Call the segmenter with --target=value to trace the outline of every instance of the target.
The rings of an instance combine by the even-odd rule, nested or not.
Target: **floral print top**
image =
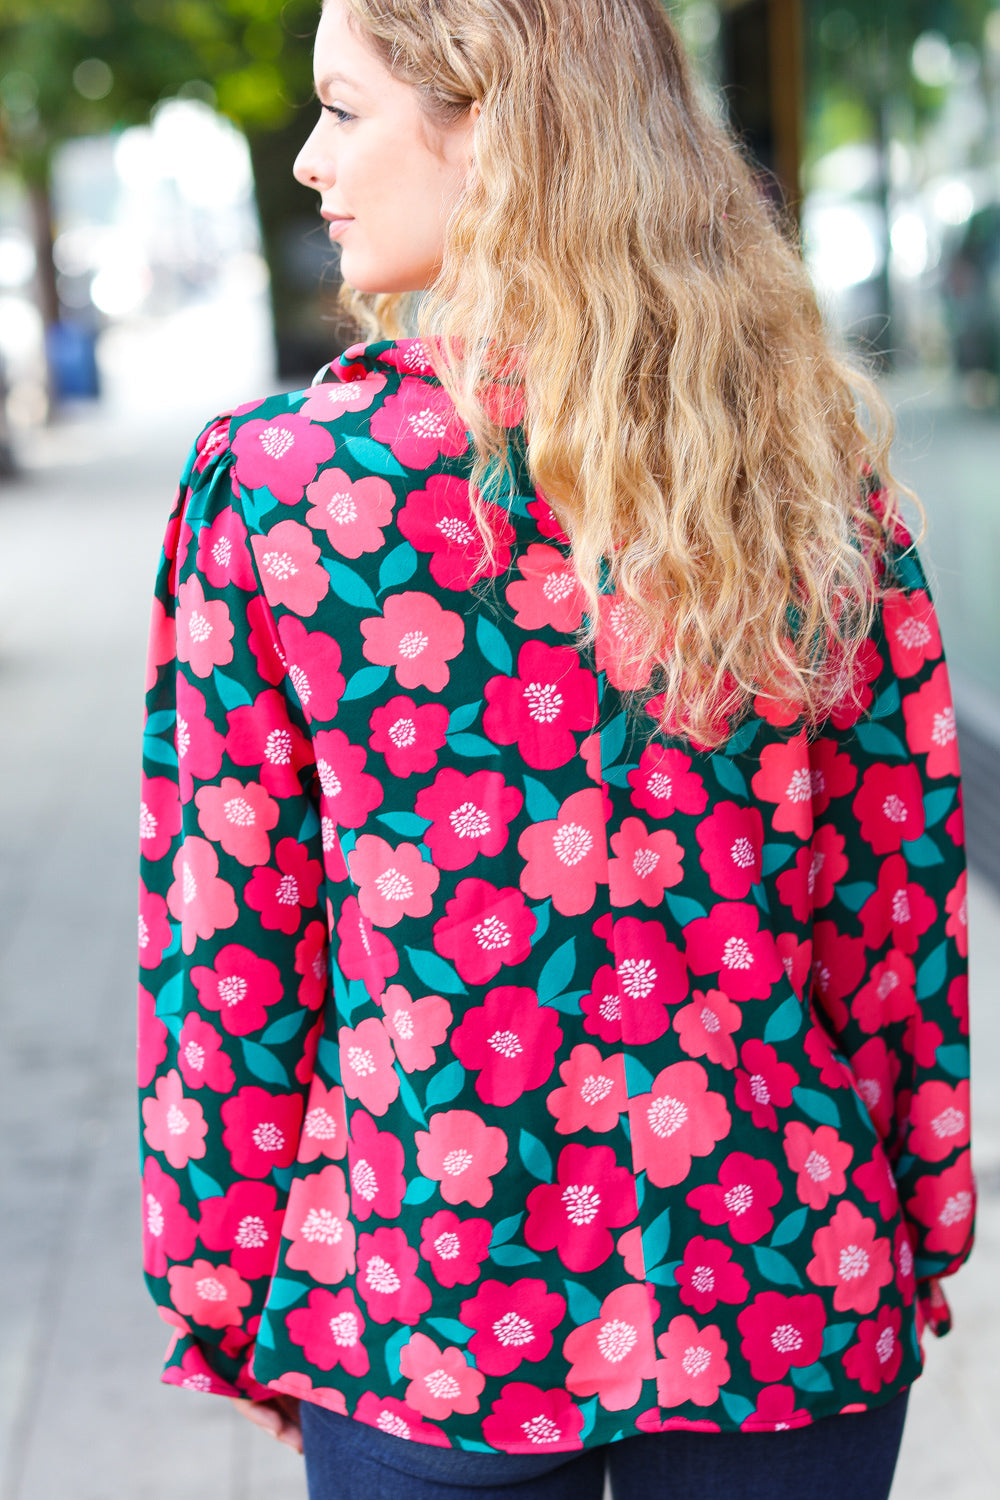
[[[595,649],[579,646],[584,604],[562,531],[519,460],[514,485],[485,506],[495,545],[487,567],[468,502],[469,438],[417,341],[353,348],[324,383],[227,413],[197,439],[168,529],[152,622],[142,815],[140,1070],[143,1100],[145,1262],[150,1288],[174,1334],[165,1380],[227,1395],[294,1394],[416,1442],[502,1452],[567,1451],[661,1428],[773,1430],[885,1402],[918,1376],[922,1325],[948,1323],[936,1280],[962,1262],[971,1246],[965,884],[954,716],[933,606],[907,537],[891,553],[889,591],[861,659],[857,692],[810,738],[790,704],[762,699],[714,753],[656,734],[625,704],[627,611],[604,596]],[[500,386],[487,395],[513,428],[517,399]]]

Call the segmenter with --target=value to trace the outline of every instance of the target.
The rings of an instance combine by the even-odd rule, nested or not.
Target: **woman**
[[[948,1326],[938,1282],[970,1249],[964,881],[954,722],[932,603],[885,477],[886,444],[858,425],[852,383],[877,415],[879,398],[829,351],[803,269],[774,226],[738,153],[698,105],[674,33],[655,0],[326,0],[315,45],[320,118],[295,170],[318,194],[356,309],[382,341],[352,349],[311,390],[251,404],[210,424],[194,448],[167,537],[152,635],[141,930],[146,1259],[152,1292],[176,1330],[166,1380],[237,1397],[255,1419],[295,1444],[301,1415],[311,1495],[378,1495],[405,1476],[413,1494],[601,1495],[607,1467],[617,1494],[764,1496],[887,1495],[924,1325]],[[421,340],[398,338],[419,292]]]

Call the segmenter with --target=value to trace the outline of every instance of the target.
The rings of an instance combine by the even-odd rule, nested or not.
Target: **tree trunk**
[[[49,180],[47,176],[43,179],[32,181],[28,184],[28,191],[36,259],[36,279],[38,303],[46,328],[59,321],[60,307],[56,282],[56,270],[53,257],[53,237],[52,206]]]

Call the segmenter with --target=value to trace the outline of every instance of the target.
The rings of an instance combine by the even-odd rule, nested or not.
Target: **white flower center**
[[[521,1424],[522,1430],[529,1441],[536,1444],[547,1444],[559,1441],[562,1435],[559,1426],[544,1414],[539,1414]]]
[[[185,1045],[184,1055],[189,1067],[194,1071],[201,1072],[204,1068],[206,1057],[205,1049],[196,1042],[192,1040]]]
[[[424,1376],[424,1383],[429,1391],[435,1398],[453,1401],[461,1395],[461,1389],[456,1379],[442,1367]]]
[[[242,1249],[260,1248],[268,1243],[269,1237],[263,1220],[258,1215],[247,1215],[240,1222],[234,1237],[235,1243]]]
[[[931,739],[935,745],[943,747],[955,740],[957,736],[957,730],[954,710],[949,707],[934,715],[931,734]]]
[[[331,1318],[328,1325],[335,1342],[339,1347],[352,1347],[357,1344],[359,1336],[357,1315],[349,1311],[344,1311]]]
[[[294,664],[288,668],[288,676],[303,707],[307,707],[312,695],[311,683],[305,671],[299,666]]]
[[[355,1074],[362,1077],[372,1076],[376,1071],[376,1064],[372,1052],[367,1049],[352,1044],[347,1050],[347,1059],[348,1065]]]
[[[657,1137],[662,1139],[670,1137],[685,1124],[689,1116],[688,1106],[682,1101],[667,1095],[662,1095],[653,1099],[647,1109],[647,1118],[651,1129]]]
[[[468,523],[457,517],[445,517],[436,522],[436,528],[447,541],[453,544],[466,545],[474,541],[475,535]]]
[[[804,1166],[804,1170],[811,1180],[815,1182],[825,1182],[830,1178],[832,1171],[829,1159],[817,1151],[813,1149],[807,1157]]]
[[[754,1074],[749,1077],[749,1088],[755,1102],[766,1105],[770,1103],[771,1097],[766,1080],[762,1074]]]
[[[326,504],[326,510],[331,522],[337,526],[352,525],[357,520],[358,514],[357,509],[353,499],[349,492],[337,492],[329,497]]]
[[[938,1217],[939,1223],[945,1228],[961,1222],[970,1217],[973,1205],[972,1192],[965,1190],[950,1196],[946,1201]]]
[[[658,976],[657,969],[649,959],[625,959],[619,964],[617,974],[622,988],[631,999],[642,999],[649,995],[655,986]]]
[[[966,1125],[966,1118],[964,1112],[953,1106],[949,1106],[934,1118],[931,1123],[932,1132],[942,1140],[963,1133]]]
[[[251,1133],[253,1141],[259,1150],[266,1153],[279,1153],[285,1146],[285,1135],[273,1122],[265,1121],[256,1125]]]
[[[392,1295],[400,1289],[401,1281],[394,1267],[381,1256],[375,1255],[367,1263],[365,1275],[367,1284],[377,1293],[385,1295]]]
[[[707,1265],[699,1265],[692,1270],[690,1277],[690,1282],[697,1292],[704,1294],[713,1291],[715,1284],[715,1274],[713,1268]]]
[[[499,1054],[508,1059],[514,1058],[523,1052],[523,1048],[516,1033],[509,1030],[497,1030],[488,1039],[488,1045]]]
[[[781,1324],[776,1327],[772,1333],[770,1340],[773,1348],[784,1355],[798,1350],[802,1347],[803,1341],[802,1334],[794,1324]]]
[[[185,1134],[189,1127],[189,1122],[185,1113],[175,1104],[171,1104],[168,1109],[166,1117],[168,1133],[177,1136]]]
[[[734,1185],[725,1192],[723,1201],[728,1212],[732,1215],[738,1217],[747,1211],[753,1205],[753,1189],[748,1183],[740,1183]]]
[[[140,838],[145,839],[151,839],[155,837],[158,829],[158,821],[145,802],[140,802]]]
[[[351,1172],[351,1181],[353,1190],[367,1202],[372,1202],[377,1193],[378,1189],[377,1176],[373,1168],[366,1158],[360,1158],[355,1163]]]
[[[584,1080],[580,1089],[580,1097],[585,1104],[592,1107],[605,1099],[613,1087],[613,1081],[609,1076],[602,1074],[590,1074]]]
[[[332,798],[338,796],[342,790],[342,783],[334,770],[326,759],[319,759],[317,763],[317,771],[323,793],[328,797]]]
[[[411,1434],[409,1426],[404,1419],[397,1414],[384,1409],[379,1413],[375,1426],[381,1431],[406,1440],[410,1440]]]
[[[410,899],[414,894],[414,887],[412,882],[406,874],[394,867],[390,867],[377,877],[374,883],[376,888],[385,900],[402,902]]]
[[[165,1225],[165,1218],[162,1206],[158,1199],[151,1194],[146,1194],[146,1224],[148,1232],[154,1237],[159,1237],[163,1233]]]
[[[893,923],[899,925],[909,923],[911,919],[911,908],[907,887],[902,887],[893,894],[891,904],[891,914]]]
[[[786,795],[791,802],[799,803],[812,799],[812,786],[811,777],[808,769],[803,768],[794,771],[786,789]]]
[[[665,800],[670,798],[672,794],[672,778],[664,771],[654,771],[647,778],[647,789],[652,797],[659,800]]]
[[[695,1378],[703,1373],[711,1365],[711,1355],[709,1350],[703,1346],[695,1345],[688,1347],[685,1351],[681,1361],[682,1368],[689,1377]]]
[[[185,904],[189,904],[196,899],[198,888],[194,875],[188,863],[184,862],[182,866],[182,899]]]
[[[629,1353],[636,1344],[638,1336],[636,1327],[620,1319],[613,1319],[604,1322],[598,1330],[597,1343],[600,1352],[607,1361],[614,1364],[620,1363]]]
[[[211,550],[211,555],[215,563],[222,568],[228,568],[232,554],[232,543],[230,537],[222,536],[216,540]]]
[[[461,1244],[459,1236],[452,1231],[444,1231],[433,1242],[435,1251],[442,1260],[454,1260],[460,1253]]]
[[[398,649],[400,656],[407,660],[414,660],[425,650],[429,643],[429,637],[418,629],[404,633],[400,638],[398,644]]]
[[[721,1024],[718,1016],[710,1007],[704,1006],[700,1013],[700,1020],[704,1030],[710,1034],[715,1034],[719,1032],[721,1028]]]
[[[869,1269],[870,1259],[866,1251],[860,1246],[852,1244],[841,1249],[839,1260],[839,1274],[846,1281],[853,1280],[865,1275]]]
[[[577,823],[563,823],[558,825],[553,836],[553,847],[557,858],[564,864],[571,867],[579,863],[592,849],[594,842],[591,832]]]
[[[511,934],[509,929],[496,915],[491,915],[473,926],[473,933],[480,948],[486,951],[493,951],[508,947],[511,940]]]
[[[344,1226],[342,1220],[326,1208],[310,1208],[301,1228],[301,1236],[308,1241],[331,1245],[339,1242],[343,1238]]]
[[[656,868],[660,861],[660,856],[653,848],[645,847],[635,850],[633,857],[633,872],[640,880],[648,877]]]
[[[531,1343],[535,1337],[534,1327],[528,1319],[513,1311],[509,1311],[499,1318],[492,1326],[493,1334],[501,1345],[519,1347]]]
[[[414,1025],[411,1013],[403,1008],[399,1008],[393,1012],[391,1019],[397,1035],[403,1040],[407,1041],[412,1039],[414,1035]]]
[[[256,822],[256,814],[252,805],[246,798],[237,796],[229,799],[223,805],[224,815],[228,821],[237,827],[243,828],[254,826]]]
[[[265,755],[268,762],[274,765],[287,765],[291,762],[293,745],[291,733],[285,729],[278,728],[270,731],[265,742]]]
[[[276,425],[269,425],[260,431],[258,438],[259,443],[268,457],[274,460],[280,460],[295,444],[295,436],[293,432],[286,428]]]
[[[427,407],[416,413],[411,413],[408,418],[410,427],[416,437],[422,439],[440,439],[445,437],[447,432],[447,426],[439,413],[432,408]]]
[[[883,800],[882,811],[885,817],[890,821],[897,824],[907,821],[907,809],[901,798],[896,793],[891,793]]]
[[[749,869],[754,865],[756,857],[754,847],[749,838],[741,835],[732,844],[730,852],[733,862],[739,869]]]
[[[263,560],[264,571],[281,582],[298,574],[298,568],[291,554],[287,552],[270,551],[263,554]]]
[[[472,1163],[473,1157],[471,1153],[461,1148],[455,1148],[445,1155],[442,1162],[442,1169],[450,1176],[458,1176],[465,1172]]]
[[[555,684],[532,681],[524,686],[523,693],[531,718],[540,724],[548,724],[557,719],[562,708],[564,699]]]
[[[196,1293],[201,1300],[211,1302],[225,1302],[227,1298],[227,1291],[223,1282],[217,1278],[208,1276],[198,1279],[195,1284]]]
[[[745,970],[751,968],[753,964],[753,954],[747,942],[741,937],[731,936],[724,944],[721,967],[740,970]]]
[[[570,1184],[564,1189],[561,1200],[571,1223],[578,1226],[591,1223],[596,1215],[601,1203],[600,1196],[595,1187],[589,1184]]]
[[[574,585],[568,570],[564,569],[555,569],[546,576],[542,586],[542,592],[545,598],[552,602],[560,602],[570,594]]]
[[[452,811],[449,816],[449,820],[456,835],[461,839],[473,839],[485,837],[491,830],[491,820],[486,812],[471,801],[466,801]]]
[[[904,648],[912,650],[919,650],[931,641],[931,632],[926,622],[912,617],[901,622],[897,627],[895,632],[897,639]]]
[[[206,616],[195,609],[190,616],[188,626],[189,633],[193,641],[200,644],[206,641],[212,635],[212,626]]]
[[[228,1007],[234,1006],[245,1000],[248,990],[248,982],[244,977],[236,975],[222,977],[218,983],[218,994],[221,1001]]]
[[[299,888],[298,883],[294,876],[287,874],[281,878],[276,890],[276,900],[281,905],[291,906],[299,903]]]
[[[396,747],[402,749],[413,745],[417,737],[414,719],[403,717],[394,722],[388,731],[388,737]]]

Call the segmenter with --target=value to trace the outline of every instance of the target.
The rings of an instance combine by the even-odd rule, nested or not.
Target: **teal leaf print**
[[[418,559],[415,550],[409,542],[403,542],[385,557],[380,565],[378,577],[380,593],[391,587],[407,582],[416,571]]]
[[[490,1245],[490,1251],[512,1239],[517,1232],[524,1216],[523,1211],[498,1221],[494,1227]]]
[[[266,1311],[265,1311],[260,1320],[256,1337],[256,1342],[267,1349],[273,1350],[275,1347],[273,1331],[269,1320]]]
[[[802,1206],[789,1214],[779,1222],[772,1235],[770,1241],[772,1247],[784,1246],[792,1243],[798,1239],[805,1227],[808,1216],[808,1206]]]
[[[400,1372],[400,1356],[402,1349],[409,1341],[413,1330],[407,1325],[403,1325],[393,1334],[388,1339],[384,1348],[384,1354],[388,1377],[391,1384],[396,1384],[401,1377]]]
[[[388,447],[382,445],[370,437],[359,435],[352,435],[339,437],[339,443],[361,469],[375,474],[401,476],[407,471],[396,459]]]
[[[801,1369],[792,1367],[789,1373],[793,1385],[800,1390],[811,1392],[827,1392],[834,1388],[829,1374],[820,1361]]]
[[[766,877],[783,868],[796,851],[796,845],[777,843],[764,844],[762,852],[762,875]]]
[[[445,1066],[430,1079],[425,1094],[425,1107],[429,1109],[448,1103],[457,1097],[464,1087],[466,1074],[463,1065],[457,1058]]]
[[[539,1262],[540,1256],[520,1245],[514,1244],[506,1244],[498,1246],[490,1251],[490,1258],[497,1266],[513,1267]]]
[[[749,794],[745,778],[740,770],[724,754],[716,753],[709,757],[710,761],[720,785],[727,791],[747,801]]]
[[[425,1321],[452,1344],[458,1345],[467,1342],[475,1330],[455,1319],[447,1317],[434,1317],[428,1316]]]
[[[646,1273],[646,1279],[657,1285],[668,1287],[677,1285],[676,1276],[677,1268],[684,1262],[680,1261],[675,1261],[654,1267]]]
[[[298,1033],[308,1012],[304,1009],[300,1009],[296,1013],[292,1013],[278,1019],[263,1032],[260,1038],[261,1043],[270,1046],[280,1045],[289,1041]]]
[[[459,706],[450,713],[448,724],[447,733],[452,734],[465,729],[475,723],[479,716],[482,700],[478,699],[473,702]]]
[[[838,885],[835,889],[837,897],[846,908],[857,913],[874,892],[876,888],[871,882],[856,882],[851,884]]]
[[[176,712],[172,710],[161,710],[148,715],[145,726],[145,734],[152,736],[159,735],[172,727],[176,720]]]
[[[414,1205],[424,1203],[432,1197],[438,1186],[437,1182],[418,1175],[409,1181],[402,1201],[407,1204]]]
[[[629,774],[637,769],[637,763],[626,763],[602,768],[602,775],[604,780],[611,785],[622,788],[627,788],[630,784],[628,780]]]
[[[626,713],[620,713],[600,730],[600,749],[602,766],[613,766],[619,759],[625,744],[627,721]]]
[[[797,1086],[792,1089],[792,1096],[799,1109],[810,1118],[820,1123],[839,1129],[841,1124],[839,1109],[831,1097],[816,1090]]]
[[[944,857],[935,841],[926,832],[922,837],[916,840],[902,842],[901,849],[908,863],[914,866],[923,868],[944,863]]]
[[[775,1284],[801,1287],[802,1283],[797,1271],[790,1260],[778,1251],[764,1246],[754,1245],[752,1249],[758,1271],[765,1279]]]
[[[898,712],[900,705],[900,692],[898,682],[894,681],[879,695],[870,709],[870,718],[876,720],[888,717]]]
[[[730,738],[724,747],[722,753],[729,757],[733,757],[744,752],[751,746],[761,727],[762,720],[754,718],[739,728]]]
[[[544,1144],[535,1136],[522,1127],[519,1132],[518,1147],[520,1158],[526,1170],[534,1177],[550,1184],[553,1176],[553,1169],[550,1155]]]
[[[182,928],[180,922],[172,922],[169,924],[172,936],[170,943],[164,950],[162,957],[164,959],[170,958],[180,951],[182,936]]]
[[[261,486],[251,491],[247,490],[245,486],[241,486],[241,496],[244,513],[248,522],[253,526],[259,526],[263,518],[277,507],[278,502],[275,496],[267,486]]]
[[[575,938],[571,937],[558,948],[548,959],[543,966],[538,978],[537,991],[539,1002],[543,1004],[554,997],[563,993],[572,979],[576,968]]]
[[[550,790],[534,778],[524,774],[522,778],[525,798],[525,811],[533,823],[553,819],[558,816],[560,804],[558,800]]]
[[[382,687],[389,675],[389,668],[384,666],[369,666],[358,670],[348,682],[342,695],[344,701],[361,699],[369,696]]]
[[[468,758],[481,758],[487,756],[494,756],[499,754],[499,747],[481,735],[467,733],[449,734],[447,740],[449,745],[455,754]]]
[[[917,1000],[925,1000],[937,993],[943,987],[947,974],[947,956],[949,941],[946,937],[938,946],[933,949],[917,970],[915,991]]]
[[[828,1325],[824,1331],[822,1345],[822,1356],[826,1357],[839,1352],[847,1347],[854,1335],[857,1325],[855,1321]]]
[[[276,1278],[271,1282],[267,1295],[267,1303],[270,1310],[278,1311],[286,1309],[302,1298],[306,1294],[308,1287],[285,1278]]]
[[[699,918],[707,916],[706,908],[698,902],[688,897],[679,896],[666,892],[664,898],[671,915],[682,927]]]
[[[426,1118],[413,1088],[406,1075],[397,1066],[396,1073],[399,1081],[400,1091],[399,1096],[409,1116],[419,1124],[426,1127]]]
[[[855,733],[862,748],[867,754],[878,757],[887,756],[907,760],[908,754],[906,747],[896,734],[882,725],[871,722],[861,722],[856,727]]]
[[[923,801],[925,824],[927,828],[933,827],[944,818],[949,811],[955,799],[956,792],[954,786],[933,790],[924,796]]]
[[[412,969],[419,980],[433,991],[445,994],[467,994],[466,988],[452,965],[436,953],[415,949],[407,946],[405,950]]]
[[[852,1094],[858,1114],[863,1124],[870,1134],[877,1134],[874,1124],[864,1101],[856,1090],[852,1089]],[[900,1162],[896,1162],[895,1171],[903,1176]]]
[[[342,1083],[339,1050],[335,1042],[326,1037],[321,1037],[317,1051],[317,1061],[326,1074],[338,1085]]]
[[[426,819],[413,812],[401,811],[377,814],[377,820],[392,831],[405,837],[421,839],[423,835],[431,825],[431,820]]]
[[[642,1249],[644,1262],[648,1266],[656,1266],[662,1261],[669,1248],[671,1232],[671,1220],[669,1206],[661,1212],[642,1232]]]
[[[178,759],[175,747],[153,736],[145,735],[143,745],[143,753],[149,760],[174,767],[178,766]]]
[[[294,1178],[294,1169],[290,1167],[285,1168],[273,1167],[270,1174],[271,1177],[282,1193],[286,1194],[290,1191],[292,1182]]]
[[[580,1436],[584,1440],[593,1429],[596,1418],[598,1399],[595,1395],[594,1397],[585,1402],[578,1403],[580,1409],[584,1416],[584,1421]]]
[[[548,899],[535,907],[529,908],[535,919],[535,929],[531,939],[532,948],[536,947],[548,930],[551,912],[551,903]]]
[[[581,1000],[587,990],[577,990],[556,995],[541,1002],[548,1007],[558,1010],[566,1014],[578,1015],[582,1013]]]
[[[939,1066],[952,1076],[961,1079],[970,1077],[970,1056],[968,1047],[962,1043],[939,1046],[935,1055]]]
[[[343,602],[358,608],[375,611],[379,609],[377,601],[369,586],[355,569],[334,558],[322,557],[320,562],[329,574],[333,591]]]
[[[724,1390],[720,1390],[719,1395],[727,1415],[733,1423],[740,1425],[755,1412],[756,1408],[749,1399],[737,1393]]]
[[[653,1079],[649,1069],[632,1054],[626,1053],[624,1059],[627,1090],[630,1098],[652,1091]]]
[[[188,1168],[189,1179],[193,1190],[200,1201],[207,1199],[224,1196],[224,1191],[220,1184],[206,1172],[197,1166],[193,1161],[188,1161]]]
[[[179,972],[163,985],[156,998],[155,1005],[155,1013],[160,1019],[179,1013],[184,1003],[184,974]]]
[[[290,1081],[286,1069],[270,1051],[259,1043],[251,1041],[246,1038],[241,1038],[241,1047],[246,1068],[255,1077],[266,1083],[289,1087]]]
[[[567,1304],[570,1316],[577,1325],[596,1319],[600,1316],[600,1299],[588,1288],[574,1280],[564,1279],[563,1284],[566,1290]]]
[[[762,883],[757,883],[751,887],[751,892],[758,905],[765,914],[769,914],[770,910],[769,901],[766,888]]]
[[[307,810],[297,834],[297,841],[303,843],[320,831],[321,826],[318,814],[314,806],[310,805]]]
[[[501,675],[510,676],[513,672],[513,658],[510,646],[502,633],[496,625],[481,612],[477,618],[476,631],[476,641],[480,651],[487,662]]]
[[[802,1004],[793,993],[769,1017],[764,1030],[764,1042],[771,1044],[785,1041],[798,1034],[802,1021]]]
[[[228,712],[252,704],[252,697],[240,683],[222,673],[219,669],[215,668],[212,674],[212,680],[219,699]]]

